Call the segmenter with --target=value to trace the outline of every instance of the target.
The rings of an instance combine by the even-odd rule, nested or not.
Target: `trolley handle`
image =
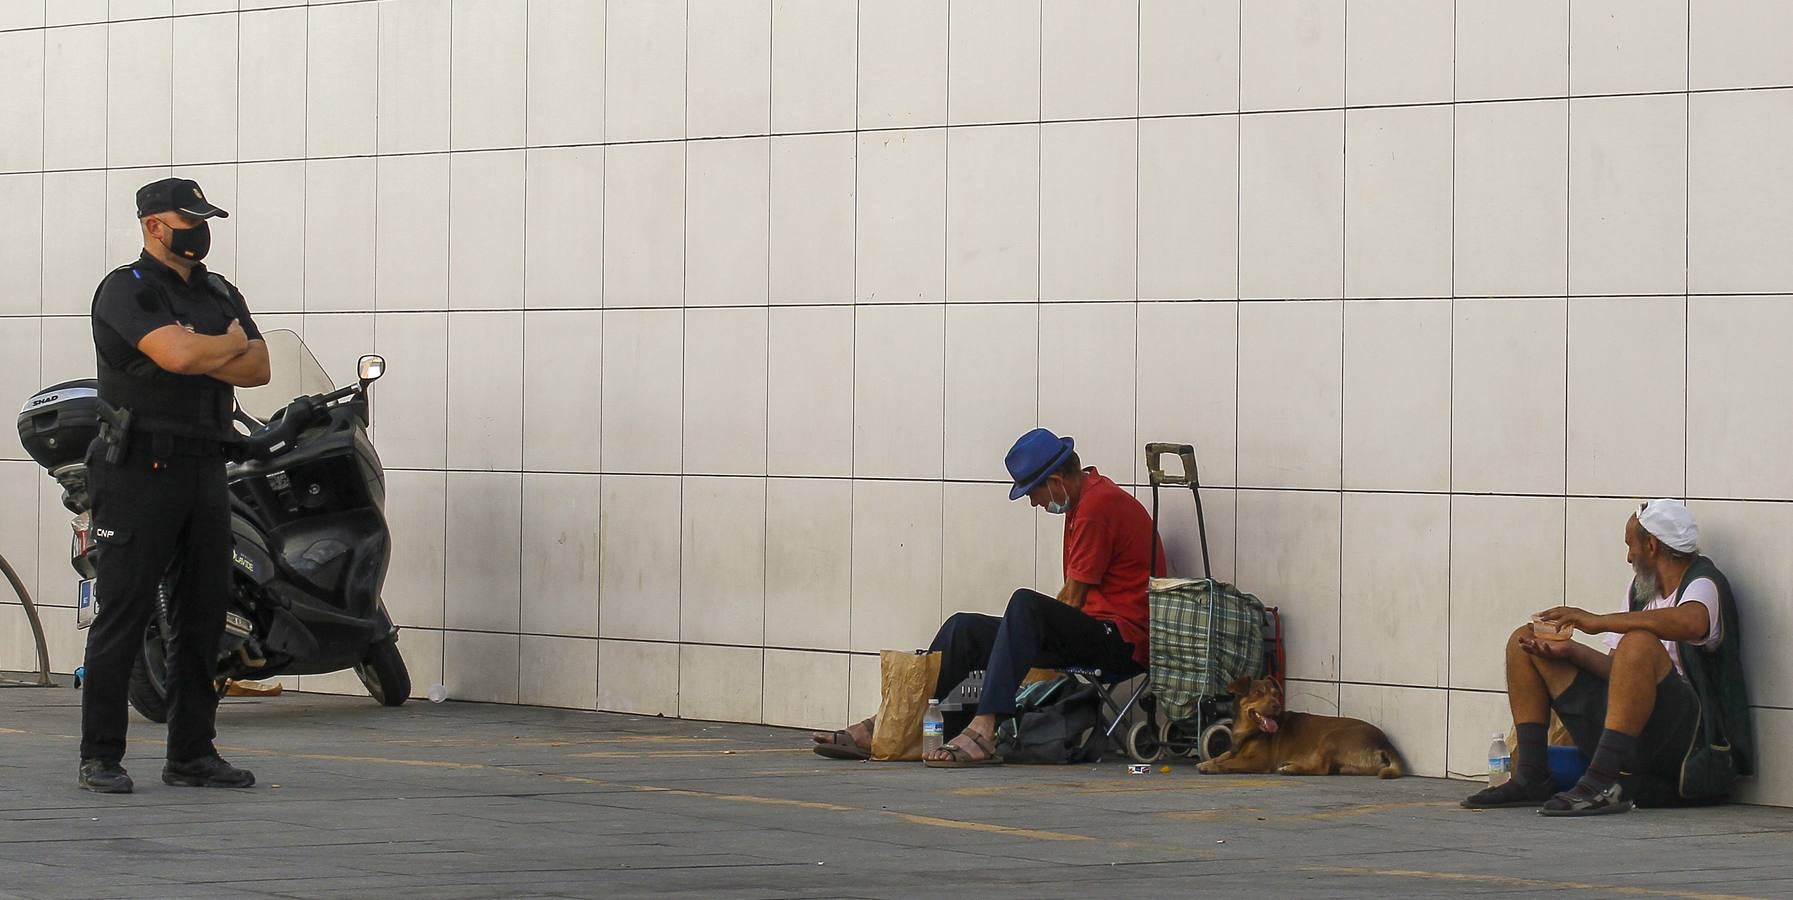
[[[1146,465],[1148,470],[1150,482],[1153,486],[1168,485],[1195,487],[1199,485],[1194,447],[1187,444],[1161,443],[1147,443],[1145,449]],[[1160,459],[1167,454],[1171,454],[1180,458],[1182,469],[1180,474],[1166,474]]]

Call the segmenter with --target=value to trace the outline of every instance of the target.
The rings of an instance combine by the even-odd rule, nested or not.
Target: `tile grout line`
[[[523,536],[528,516],[526,478],[519,473],[516,486],[519,513],[516,543],[518,548],[517,601],[518,627],[517,647],[518,661],[514,675],[517,700],[519,704],[526,702],[523,696],[523,623],[526,598]],[[519,355],[518,370],[521,399],[518,406],[517,457],[521,466],[526,451],[524,441],[528,426],[528,317],[526,312],[516,314],[519,328]],[[525,2],[523,6],[524,59],[522,93],[522,129],[524,144],[528,145],[529,123],[529,68],[528,63],[532,34],[529,15],[532,4]],[[522,227],[526,240],[529,211],[528,198],[528,173],[529,151],[519,151],[521,158]],[[528,252],[519,252],[520,280],[517,286],[521,305],[527,310]]]
[[[773,194],[773,139],[766,137],[767,146],[766,273],[765,281],[767,308],[763,318],[762,345],[764,356],[764,393],[766,400],[762,419],[766,436],[761,448],[761,471],[770,474],[772,353],[770,343],[771,337]],[[768,642],[767,620],[771,562],[770,477],[761,478],[761,505],[762,521],[760,567],[760,616],[762,649]],[[777,49],[776,9],[774,2],[767,2],[767,133],[771,133],[776,118],[774,109],[776,100],[774,78]],[[761,677],[760,720],[770,719],[766,712],[766,699],[771,663],[769,651],[761,650]]]
[[[1449,356],[1446,431],[1446,492],[1454,491],[1454,427],[1456,414],[1455,391],[1456,308],[1457,208],[1457,144],[1459,140],[1456,105],[1458,73],[1457,48],[1458,2],[1453,0],[1451,23],[1451,145],[1450,292],[1452,296],[1447,317],[1447,335]],[[1453,493],[1447,493],[1446,505],[1445,602],[1445,624],[1444,683],[1447,687],[1452,684],[1451,655],[1448,650],[1452,625],[1453,604],[1449,597],[1456,558],[1454,534],[1456,500]],[[1447,689],[1445,693],[1444,752],[1448,773],[1450,754],[1452,693]]]
[[[1345,499],[1345,435],[1344,394],[1347,371],[1347,335],[1346,310],[1341,300],[1339,309],[1340,380],[1339,384],[1340,436],[1339,475],[1338,587],[1335,597],[1337,637],[1335,678],[1342,682],[1344,669],[1344,643]],[[1347,295],[1349,234],[1349,129],[1350,113],[1348,109],[1340,114],[1341,129],[1339,134],[1341,166],[1340,199],[1340,261],[1339,280],[1341,298]],[[1338,0],[1341,19],[1341,97],[1349,97],[1349,54],[1348,3]],[[1342,708],[1343,686],[1336,688],[1335,698]]]

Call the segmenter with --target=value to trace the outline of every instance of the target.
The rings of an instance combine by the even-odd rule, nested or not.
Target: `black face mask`
[[[195,262],[202,261],[209,251],[210,243],[209,223],[202,220],[194,227],[183,229],[172,228],[164,223],[164,227],[171,233],[167,246],[171,253],[183,259]]]

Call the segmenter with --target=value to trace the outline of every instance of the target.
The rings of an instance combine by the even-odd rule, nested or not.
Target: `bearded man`
[[[1546,816],[1583,816],[1626,812],[1639,797],[1654,797],[1658,803],[1722,797],[1736,776],[1752,774],[1754,753],[1747,695],[1743,682],[1738,619],[1728,581],[1710,559],[1698,554],[1698,526],[1685,504],[1660,498],[1643,504],[1625,524],[1625,544],[1635,574],[1624,612],[1601,615],[1565,605],[1537,614],[1546,631],[1564,626],[1603,637],[1607,652],[1573,640],[1545,638],[1529,623],[1512,632],[1505,650],[1507,691],[1516,731],[1515,772],[1507,782],[1481,791],[1462,802],[1465,808],[1536,807]],[[1547,763],[1547,722],[1553,709],[1590,763],[1571,790],[1554,793]],[[1720,753],[1730,770],[1717,778],[1706,777],[1704,764]]]

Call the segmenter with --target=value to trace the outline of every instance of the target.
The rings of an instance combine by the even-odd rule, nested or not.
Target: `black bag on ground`
[[[1100,687],[1061,674],[1056,678],[1027,685],[1017,692],[1016,715],[998,727],[996,742],[998,751],[1006,763],[1029,764],[1067,764],[1099,761],[1105,748],[1101,711]]]

